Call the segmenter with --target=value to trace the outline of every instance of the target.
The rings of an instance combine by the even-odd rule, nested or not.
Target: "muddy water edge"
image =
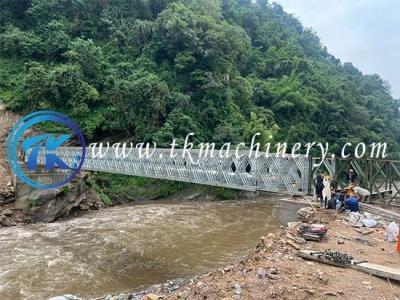
[[[151,285],[177,278],[186,278],[203,273],[236,261],[253,250],[260,236],[279,227],[279,223],[273,214],[273,207],[279,197],[275,196],[265,196],[261,199],[211,202],[152,201],[114,207],[99,211],[94,211],[79,217],[47,224],[34,224],[0,229],[0,299],[46,299],[53,296],[68,293],[84,298],[94,298],[105,294],[144,289]]]

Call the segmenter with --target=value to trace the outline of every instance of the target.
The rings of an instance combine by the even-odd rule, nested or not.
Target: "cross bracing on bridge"
[[[200,151],[192,150],[191,155],[192,159],[184,156],[182,150],[174,150],[175,157],[171,157],[169,149],[156,149],[149,158],[144,157],[139,155],[139,149],[133,149],[127,157],[121,158],[117,157],[113,148],[100,158],[93,157],[92,150],[88,147],[82,170],[103,172],[187,182],[252,191],[265,191],[294,194],[313,195],[315,190],[314,179],[321,172],[331,175],[334,185],[342,189],[348,184],[344,179],[349,168],[353,168],[358,174],[358,180],[356,184],[368,189],[387,203],[398,201],[400,194],[400,161],[380,159],[325,159],[322,163],[320,158],[313,158],[302,155],[294,157],[288,154],[284,157],[271,154],[267,157],[263,155],[256,158],[253,154],[250,158],[248,151],[238,152],[239,156],[233,151],[223,157],[218,155],[210,156],[200,155]],[[69,165],[76,163],[76,157],[81,154],[82,148],[65,147],[56,149],[56,154]],[[39,153],[38,164],[45,164],[44,152]],[[383,192],[390,194],[391,198],[384,198]]]
[[[291,156],[282,157],[272,154],[267,157],[263,156],[257,158],[253,154],[251,158],[248,151],[239,152],[237,156],[234,150],[222,158],[217,153],[212,157],[203,155],[197,150],[191,150],[191,158],[183,155],[183,150],[174,150],[175,157],[171,157],[169,149],[156,149],[149,158],[144,157],[139,155],[139,149],[133,149],[126,158],[117,157],[114,149],[110,149],[102,158],[94,158],[91,149],[87,148],[86,155],[82,169],[88,171],[94,171],[163,179],[210,185],[252,191],[265,191],[296,194],[301,193],[306,193],[309,186],[310,168],[310,162],[308,157],[304,156],[295,157]],[[69,165],[76,163],[76,157],[82,153],[82,148],[67,147],[56,149],[56,155]],[[38,158],[39,164],[45,164],[43,152]]]
[[[357,179],[355,184],[369,190],[373,196],[386,204],[394,204],[400,201],[400,160],[369,158],[340,158],[338,159],[325,159],[321,166],[312,168],[311,177],[315,178],[316,175],[321,172],[325,172],[331,175],[334,185],[341,189],[349,185],[349,182],[346,182],[346,174],[351,168],[357,173]],[[309,191],[314,190],[314,180],[309,180],[310,186]],[[318,162],[321,159],[314,159],[314,162]]]

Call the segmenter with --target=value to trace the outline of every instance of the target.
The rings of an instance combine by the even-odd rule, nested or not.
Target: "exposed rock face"
[[[10,185],[10,181],[6,184],[5,185],[4,180],[0,180],[0,204],[5,204],[13,202],[15,199],[15,190],[14,186]],[[4,175],[5,177],[6,175],[0,173],[1,177]]]
[[[12,179],[11,175],[6,158],[6,142],[9,131],[12,125],[15,121],[17,117],[12,114],[5,111],[5,106],[0,99],[0,204],[6,204],[10,203],[14,201],[15,192],[14,187],[12,183]]]
[[[15,224],[17,223],[13,220],[4,215],[0,215],[0,227],[2,226],[6,227],[13,226],[17,225]]]
[[[0,215],[0,225],[4,226],[4,224],[5,224],[7,220],[6,216],[2,215]]]
[[[3,211],[3,215],[6,216],[12,216],[13,215],[13,211],[11,209],[7,209]]]
[[[56,198],[62,191],[59,189],[51,189],[49,190],[37,190],[30,193],[27,198],[28,198],[28,201],[30,201],[38,205],[42,205],[51,200]]]
[[[8,189],[6,190],[4,189],[0,191],[0,204],[7,204],[12,202],[15,201],[14,192],[14,190]]]
[[[27,213],[31,216],[32,221],[39,222],[51,222],[59,218],[68,216],[73,211],[78,209],[82,210],[97,209],[101,208],[101,202],[96,193],[92,189],[91,187],[86,184],[84,179],[81,179],[76,182],[69,184],[61,189],[57,189],[38,191],[32,191],[29,195],[25,196],[28,203]]]

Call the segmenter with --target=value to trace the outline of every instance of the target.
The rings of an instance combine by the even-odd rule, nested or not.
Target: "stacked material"
[[[312,224],[310,225],[306,224],[302,224],[302,225],[299,229],[299,235],[306,240],[319,241],[324,237],[328,230],[327,229],[324,224]]]

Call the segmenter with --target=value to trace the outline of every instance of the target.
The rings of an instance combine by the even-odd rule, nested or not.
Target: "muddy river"
[[[105,210],[92,212],[79,217],[48,224],[36,224],[6,228],[0,228],[0,299],[46,299],[52,296],[68,293],[83,297],[98,297],[110,292],[122,292],[126,290],[139,290],[172,279],[190,277],[236,261],[254,248],[260,236],[277,228],[279,224],[272,214],[273,201],[259,200],[243,200],[239,201],[209,202],[190,202],[156,201],[110,208]]]

